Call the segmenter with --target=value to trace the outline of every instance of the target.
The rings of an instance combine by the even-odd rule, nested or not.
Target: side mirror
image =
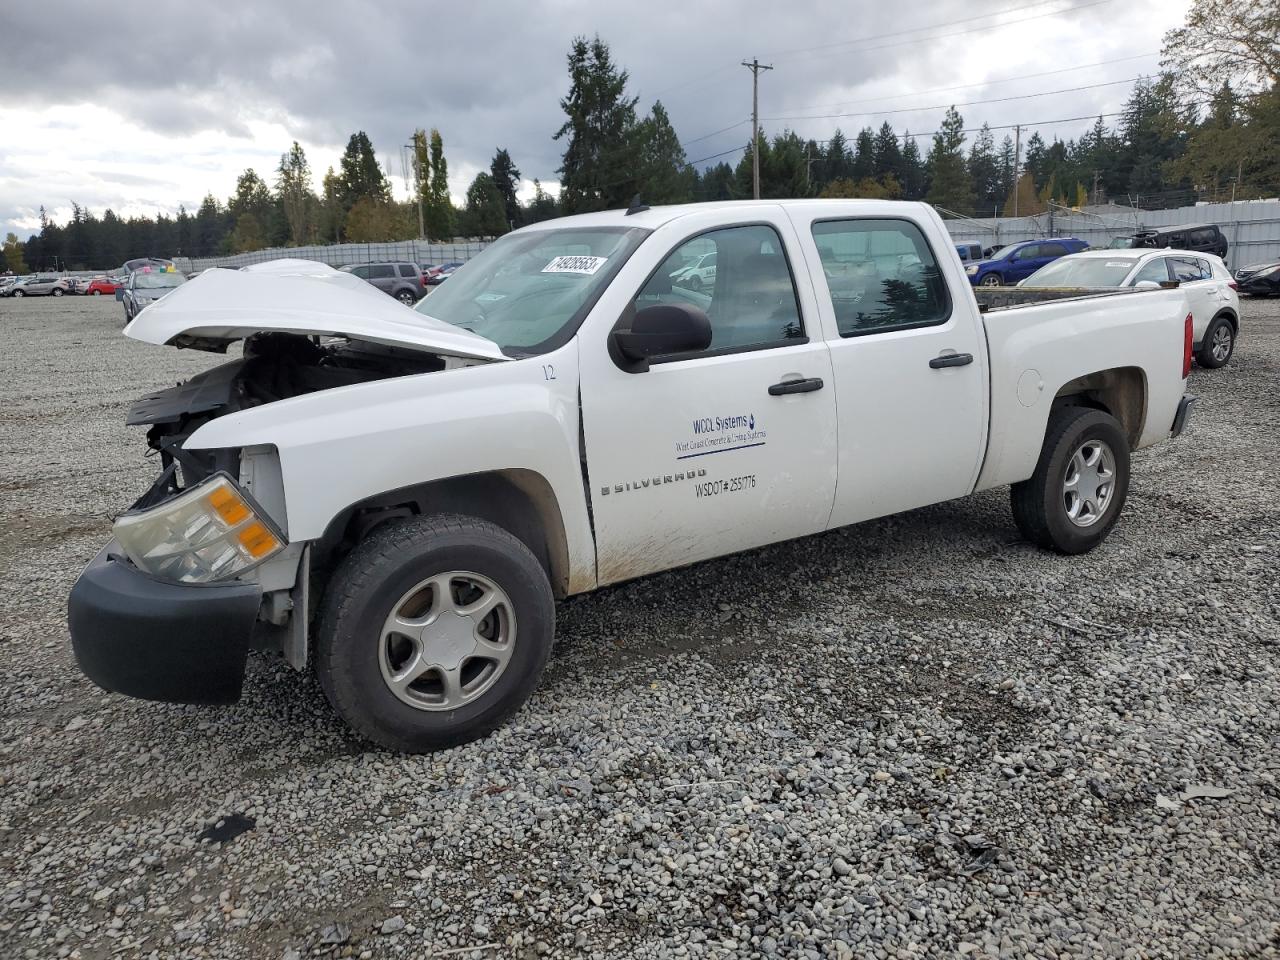
[[[704,311],[690,304],[656,304],[636,311],[629,330],[621,329],[613,331],[612,339],[622,357],[644,369],[652,358],[668,355],[705,350],[710,346],[712,335],[709,319]]]
[[[1159,282],[1151,280],[1143,280],[1135,283],[1135,289],[1160,289],[1161,285]]]
[[[116,287],[115,293],[114,295],[117,302],[122,302],[124,298],[125,289],[123,285],[121,285]]]

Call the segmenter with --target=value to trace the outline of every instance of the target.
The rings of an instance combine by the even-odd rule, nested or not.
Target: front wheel
[[[15,290],[11,296],[19,298],[26,296],[24,292],[20,290]]]
[[[320,683],[333,707],[354,730],[375,743],[393,750],[416,753],[451,747],[485,736],[513,714],[533,692],[551,650],[554,634],[554,602],[548,578],[540,563],[520,540],[492,523],[458,515],[436,515],[387,524],[372,533],[343,561],[330,581],[321,610],[317,644],[317,670]]]
[[[1234,350],[1235,332],[1229,320],[1221,316],[1214,319],[1206,330],[1197,359],[1202,367],[1214,369],[1224,366],[1230,359]]]
[[[99,290],[94,290],[90,292],[92,296],[100,296],[103,292]]]
[[[980,286],[996,287],[1001,286],[1003,282],[1001,277],[997,274],[986,274],[980,281]]]
[[[1011,500],[1015,523],[1024,538],[1041,546],[1065,554],[1080,554],[1093,549],[1105,539],[1121,513],[1129,486],[1130,461],[1128,441],[1119,423],[1106,412],[1087,407],[1065,406],[1052,413],[1040,457],[1032,477],[1011,487]]]
[[[56,297],[61,297],[64,292],[61,288],[56,288],[52,291],[52,295]]]

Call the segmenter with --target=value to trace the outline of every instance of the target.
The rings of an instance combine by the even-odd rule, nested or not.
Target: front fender
[[[493,471],[526,470],[541,475],[554,491],[563,521],[572,583],[594,582],[594,553],[579,458],[578,360],[576,338],[552,354],[365,383],[292,398],[218,418],[199,428],[184,444],[189,450],[270,445],[278,451],[290,540],[318,540],[335,517],[347,507],[380,494],[428,482]]]

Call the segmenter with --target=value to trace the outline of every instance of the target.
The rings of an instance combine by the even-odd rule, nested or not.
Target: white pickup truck
[[[1130,478],[1130,451],[1180,433],[1193,399],[1184,394],[1191,352],[1188,302],[1178,289],[1110,294],[993,310],[979,309],[949,234],[931,207],[909,203],[811,200],[724,203],[597,213],[536,224],[499,239],[411,310],[347,274],[317,264],[282,260],[244,271],[210,270],[142,311],[125,333],[145,342],[219,351],[243,340],[243,356],[139,401],[128,422],[144,425],[164,468],[154,486],[114,523],[113,539],[83,572],[70,595],[70,634],[82,671],[105,688],[142,698],[213,703],[239,698],[248,649],[277,651],[299,671],[313,662],[332,705],[359,734],[390,748],[415,752],[459,744],[493,730],[531,695],[553,645],[556,600],[609,584],[1010,484],[1014,521],[1027,540],[1069,554],[1096,547],[1120,517]],[[673,274],[715,253],[715,279],[700,289],[672,282]]]

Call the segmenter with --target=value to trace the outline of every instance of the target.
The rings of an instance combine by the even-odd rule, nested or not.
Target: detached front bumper
[[[1177,438],[1184,430],[1192,408],[1198,400],[1195,396],[1185,395],[1180,400],[1170,432],[1170,438]]]
[[[69,601],[69,622],[73,649],[82,672],[102,688],[141,699],[204,704],[232,703],[240,698],[248,649],[262,598],[259,585],[239,582],[192,585],[155,580],[132,565],[113,541],[91,561],[72,588]]]

